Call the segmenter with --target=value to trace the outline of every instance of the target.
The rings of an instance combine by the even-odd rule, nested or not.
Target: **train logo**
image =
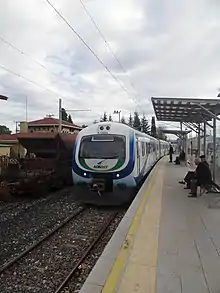
[[[99,164],[95,165],[92,167],[95,169],[106,169],[109,167],[106,165],[97,165]]]
[[[106,169],[109,167],[106,165],[101,165],[102,163],[106,161],[106,159],[104,159],[96,163],[93,167],[93,168],[98,169]]]

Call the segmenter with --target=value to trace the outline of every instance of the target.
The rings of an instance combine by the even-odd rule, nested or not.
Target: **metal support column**
[[[187,142],[188,140],[188,135],[187,132],[184,136],[185,142],[185,151],[184,149],[185,153],[185,160],[187,163],[188,159],[188,146]]]
[[[204,154],[206,157],[206,122],[204,122],[204,133],[203,131],[204,137],[204,141],[203,144],[204,142],[203,149]]]
[[[215,181],[216,173],[216,118],[213,118],[213,181]]]
[[[59,123],[58,132],[61,133],[62,127],[62,102],[60,98],[59,101]]]
[[[180,146],[182,150],[183,148],[183,135],[182,134],[183,124],[181,121],[180,124],[181,135]]]
[[[201,132],[200,129],[201,131],[200,127],[200,123],[198,123],[198,144],[197,142],[198,146],[197,145],[198,153],[198,158],[200,156],[201,150],[201,144],[200,141],[201,143],[201,139],[200,136]]]

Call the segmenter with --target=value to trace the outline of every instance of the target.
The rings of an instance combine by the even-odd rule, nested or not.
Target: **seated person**
[[[185,161],[185,152],[182,150],[181,149],[180,156],[179,157],[180,161]]]
[[[208,188],[212,183],[212,179],[211,172],[206,163],[205,165],[203,161],[202,163],[199,158],[196,158],[195,161],[195,165],[196,163],[197,167],[195,171],[195,179],[191,180],[191,192],[189,196],[190,197],[197,197],[197,187],[199,186],[203,186]]]
[[[191,180],[195,178],[195,171],[193,169],[189,168],[189,170],[184,178],[184,180],[179,182],[180,184],[184,184],[185,185],[186,183],[186,187],[183,188],[185,189],[190,189]],[[190,165],[189,161],[188,164],[189,165]]]
[[[209,166],[209,165],[207,161],[206,160],[205,155],[201,155],[200,158],[202,163],[206,164],[207,166],[208,168]]]
[[[175,162],[176,165],[179,165],[180,164],[180,160],[178,156],[177,156],[174,162]]]

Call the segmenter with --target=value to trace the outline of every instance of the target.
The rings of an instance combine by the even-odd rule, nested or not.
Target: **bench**
[[[220,201],[220,187],[218,185],[213,182],[213,184],[209,186],[201,186],[200,189],[200,196],[204,194],[209,194],[208,197],[209,197],[208,204],[208,208],[212,208],[217,207],[217,205]],[[214,196],[212,197],[210,197],[210,194],[214,194]]]

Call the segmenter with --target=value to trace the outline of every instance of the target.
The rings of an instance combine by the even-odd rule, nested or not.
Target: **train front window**
[[[80,158],[91,159],[103,159],[101,158],[110,159],[118,158],[121,159],[125,159],[125,138],[124,136],[114,135],[90,135],[92,136],[87,136],[82,138],[80,147],[79,156]]]

